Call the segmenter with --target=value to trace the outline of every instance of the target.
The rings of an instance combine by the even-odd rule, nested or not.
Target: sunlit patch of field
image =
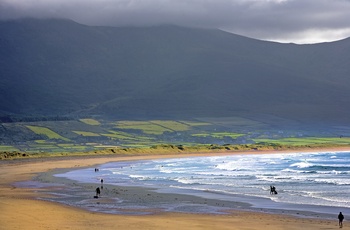
[[[70,141],[69,139],[64,137],[53,131],[45,127],[38,126],[34,126],[28,125],[26,127],[35,133],[39,135],[44,135],[48,137],[50,139],[60,139],[66,141]]]
[[[116,128],[121,129],[128,129],[139,130],[146,134],[160,135],[167,131],[170,132],[172,132],[173,131],[169,129],[159,125],[155,123],[154,124],[150,121],[119,121],[121,122],[117,122]]]
[[[267,143],[283,145],[310,145],[325,144],[340,145],[344,145],[349,144],[350,146],[350,138],[328,137],[306,137],[302,138],[288,138],[274,139],[276,140],[270,139],[253,139],[254,142],[259,143]]]
[[[71,131],[79,135],[87,137],[96,137],[101,135],[96,133],[84,131]]]
[[[34,142],[38,144],[44,144],[49,143],[45,140],[35,140]]]
[[[237,133],[223,132],[215,132],[213,133],[206,133],[192,134],[192,136],[197,137],[210,137],[215,138],[222,139],[226,137],[229,137],[233,139],[237,139],[235,138],[246,135],[244,134]]]
[[[94,119],[80,119],[78,120],[86,124],[91,125],[95,125],[96,126],[102,124],[100,122]]]
[[[190,121],[178,121],[189,126],[210,126],[211,124],[206,122],[202,122]]]

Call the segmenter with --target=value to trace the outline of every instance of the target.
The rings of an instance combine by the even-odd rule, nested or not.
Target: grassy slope
[[[350,72],[348,65],[350,44],[349,40],[327,44],[301,46],[258,41],[216,30],[191,29],[172,26],[166,26],[143,28],[116,28],[83,26],[71,21],[59,20],[27,20],[0,22],[0,73],[1,77],[0,92],[0,111],[29,114],[98,114],[132,118],[140,118],[170,116],[180,119],[191,116],[232,116],[243,111],[250,114],[272,114],[297,120],[312,122],[320,121],[335,122],[349,121],[350,109],[345,105],[350,103]]]

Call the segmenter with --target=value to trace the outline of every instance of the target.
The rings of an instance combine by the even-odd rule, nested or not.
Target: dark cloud
[[[84,24],[93,25],[124,26],[137,26],[167,24],[172,24],[195,27],[220,28],[235,33],[255,38],[289,42],[314,42],[335,40],[350,36],[350,0],[344,0],[44,0],[40,1],[34,0],[0,0],[0,19],[11,19],[23,17],[33,17],[44,18],[49,17],[68,18]]]

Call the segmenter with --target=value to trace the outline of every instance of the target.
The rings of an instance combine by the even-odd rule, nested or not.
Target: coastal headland
[[[43,186],[19,186],[22,182],[31,181],[39,176],[44,177],[57,170],[68,170],[76,168],[89,167],[113,161],[125,161],[196,156],[213,156],[225,154],[272,154],[281,151],[250,151],[252,152],[175,154],[157,155],[116,156],[70,157],[42,158],[1,161],[0,174],[0,229],[78,229],[171,229],[268,229],[272,230],[283,229],[291,230],[296,229],[333,229],[338,227],[337,220],[318,217],[308,217],[300,213],[300,215],[274,214],[263,212],[253,212],[236,209],[227,210],[225,214],[209,214],[179,213],[165,212],[161,210],[152,210],[152,214],[143,215],[110,214],[95,212],[44,200],[45,196],[50,196],[45,191],[53,190],[58,188]],[[133,188],[132,192],[141,197],[150,196],[150,191],[143,188]],[[181,196],[176,194],[166,194],[166,199],[181,201]],[[336,148],[327,150],[331,151],[350,150]]]

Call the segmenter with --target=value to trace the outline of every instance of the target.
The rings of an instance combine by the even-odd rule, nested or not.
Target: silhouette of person
[[[339,227],[342,228],[343,227],[343,223],[342,223],[344,219],[344,217],[341,211],[338,216],[339,223]]]
[[[270,186],[270,194],[278,194],[276,190],[275,186]]]
[[[99,187],[97,187],[96,190],[96,196],[98,197],[100,195],[100,191],[101,192]]]
[[[103,189],[103,179],[101,179],[101,189]]]

